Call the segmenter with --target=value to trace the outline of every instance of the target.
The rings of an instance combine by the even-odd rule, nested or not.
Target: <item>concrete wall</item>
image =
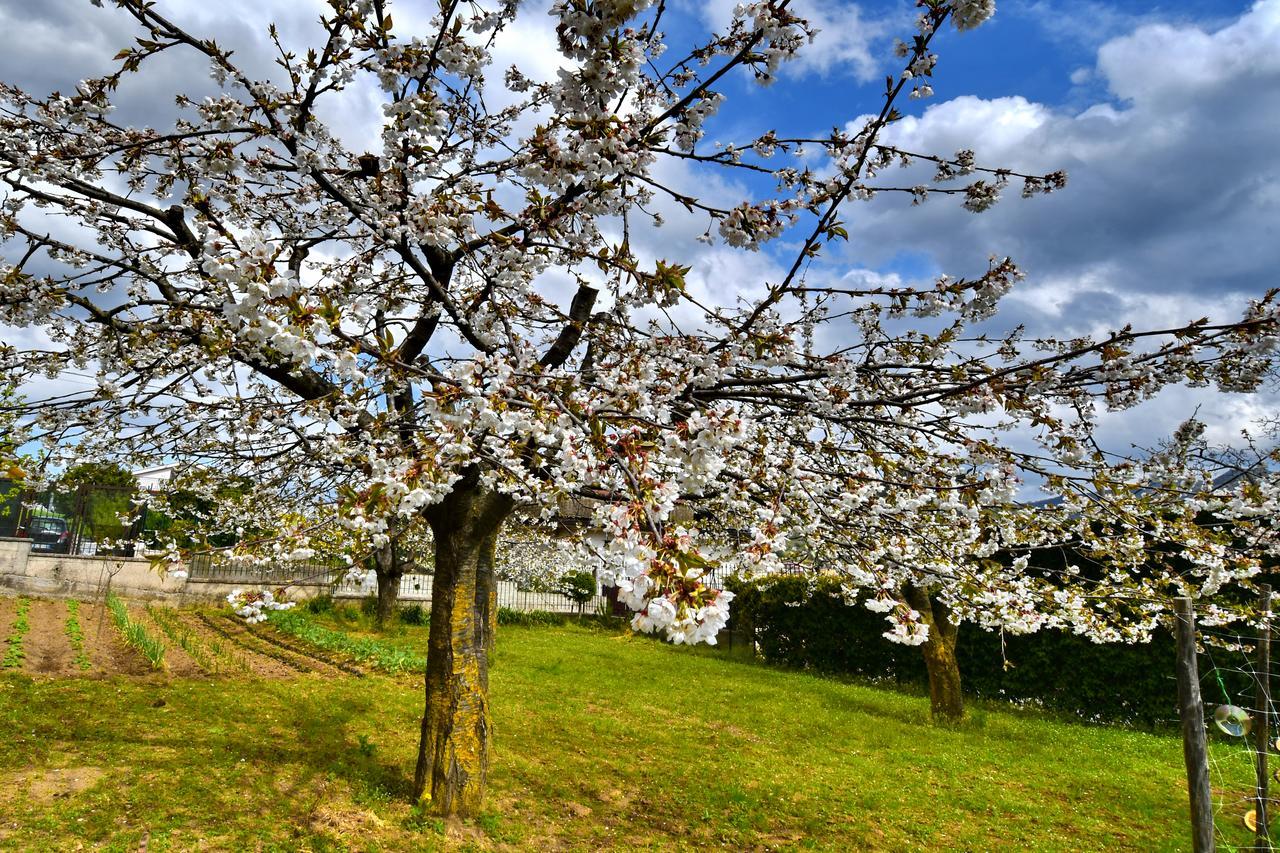
[[[223,599],[233,590],[248,585],[193,581],[172,578],[165,572],[157,569],[146,559],[31,553],[29,539],[0,538],[0,587],[36,595],[87,599],[99,595],[108,588],[130,598],[167,601],[177,604]],[[325,590],[317,585],[290,586],[290,599],[308,598]]]
[[[29,539],[0,538],[0,587],[22,593],[53,597],[89,599],[101,595],[108,588],[125,597],[182,604],[222,600],[235,589],[259,587],[248,579],[238,583],[173,578],[146,559],[31,553]],[[501,581],[498,585],[498,606],[521,610],[539,610],[576,613],[580,608],[569,599],[557,593],[537,593],[520,590],[513,582]],[[430,601],[432,575],[405,575],[401,581],[400,599],[403,604]],[[376,584],[347,582],[331,592],[338,597],[355,598],[376,594]],[[299,584],[288,587],[289,599],[301,600],[332,591],[325,584]],[[588,613],[595,612],[603,598],[596,596],[583,609]]]

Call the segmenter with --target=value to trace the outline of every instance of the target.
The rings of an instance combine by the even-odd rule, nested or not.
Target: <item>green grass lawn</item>
[[[37,679],[7,673],[0,680],[0,849],[44,850],[96,845],[118,850],[172,850],[495,849],[1168,850],[1187,849],[1185,784],[1177,738],[1049,720],[1030,713],[977,708],[965,724],[947,729],[929,725],[925,698],[766,668],[591,627],[502,628],[491,682],[497,738],[487,811],[474,821],[448,824],[416,815],[405,805],[421,703],[420,678],[386,676],[257,680]],[[1221,786],[1243,791],[1250,770],[1238,745],[1217,746]],[[1244,842],[1240,805],[1223,808],[1224,841]],[[426,628],[400,628],[386,642],[423,651]]]

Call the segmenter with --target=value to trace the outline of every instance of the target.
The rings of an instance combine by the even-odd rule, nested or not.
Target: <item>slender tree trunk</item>
[[[932,717],[937,721],[952,722],[962,720],[965,715],[960,671],[956,651],[958,626],[951,621],[949,608],[933,599],[925,589],[911,587],[906,590],[907,599],[912,608],[918,611],[929,628],[928,640],[921,646],[929,682]]]
[[[435,570],[425,683],[425,705],[413,793],[415,801],[428,806],[435,814],[469,816],[478,812],[484,795],[492,732],[488,702],[488,658],[491,647],[496,587],[493,577],[493,557],[497,535],[513,504],[508,497],[480,489],[474,472],[459,482],[449,497],[426,513],[435,539]]]
[[[398,557],[395,541],[377,550],[374,555],[377,586],[376,624],[379,630],[389,625],[395,612],[398,599],[400,583],[403,572]]]

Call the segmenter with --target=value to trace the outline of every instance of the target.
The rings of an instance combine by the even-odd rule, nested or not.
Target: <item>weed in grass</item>
[[[307,600],[304,606],[308,613],[316,614],[329,613],[334,610],[334,600],[332,596],[327,594],[322,594]]]
[[[23,641],[29,629],[29,622],[28,613],[31,603],[29,598],[19,597],[17,604],[16,617],[11,630],[4,655],[0,662],[0,669],[15,669],[21,667],[25,655],[23,649]]]
[[[117,627],[127,644],[138,650],[155,670],[164,670],[164,643],[150,634],[141,623],[129,618],[125,603],[114,592],[107,595],[107,603]]]
[[[422,670],[425,666],[425,659],[411,651],[393,646],[374,639],[354,637],[340,631],[335,631],[315,624],[305,614],[295,610],[274,611],[269,617],[271,624],[281,631],[323,649],[349,655],[357,660],[370,663],[387,672],[394,673]]]
[[[73,653],[73,664],[83,672],[92,668],[85,648],[83,631],[79,619],[79,602],[74,600],[67,600],[67,606],[68,616],[65,623],[65,631],[69,639]]]

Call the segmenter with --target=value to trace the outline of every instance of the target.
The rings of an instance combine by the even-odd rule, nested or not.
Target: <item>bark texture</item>
[[[494,578],[494,553],[499,531],[512,506],[508,497],[481,489],[474,474],[459,482],[449,497],[426,514],[435,539],[435,570],[425,684],[425,704],[414,786],[414,799],[439,815],[471,816],[478,812],[484,796],[492,732],[488,694],[488,665],[496,617],[496,582]]]
[[[952,722],[962,720],[965,714],[960,671],[956,654],[957,625],[951,621],[949,608],[937,601],[924,589],[912,587],[906,590],[906,598],[911,607],[919,612],[929,628],[928,639],[921,647],[928,675],[932,718],[939,721]]]
[[[398,558],[397,549],[394,542],[376,551],[374,555],[377,584],[377,598],[376,623],[378,628],[382,629],[389,625],[394,616],[398,600],[400,583],[403,573],[403,566]]]

